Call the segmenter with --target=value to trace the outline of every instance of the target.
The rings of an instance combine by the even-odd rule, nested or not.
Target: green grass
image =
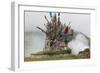
[[[24,58],[24,61],[28,62],[29,61],[42,61],[55,60],[67,60],[76,59],[80,59],[80,57],[73,55],[69,54],[65,54],[67,55],[60,58],[55,57],[55,58],[50,57],[44,58],[39,58],[27,57]]]
[[[38,52],[38,54],[48,55],[52,56],[55,55],[66,54],[70,54],[71,53],[71,49],[67,48],[69,49],[63,50],[47,50]]]
[[[38,52],[36,56],[32,56],[32,55],[29,57],[24,57],[24,61],[26,62],[33,61],[42,61],[55,60],[65,60],[78,59],[86,59],[90,58],[90,53],[89,49],[87,49],[83,51],[82,51],[77,55],[73,55],[71,54],[71,50],[69,49],[65,50],[54,50],[42,51]],[[36,57],[38,54],[40,57]],[[39,55],[39,54],[40,54],[41,55]]]

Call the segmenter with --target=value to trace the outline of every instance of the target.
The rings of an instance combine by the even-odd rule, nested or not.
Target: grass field
[[[71,50],[69,49],[65,50],[59,50],[61,51],[57,50],[53,50],[49,51],[51,50],[47,51],[41,51],[36,54],[31,54],[31,56],[29,57],[24,57],[24,61],[26,62],[33,61],[42,61],[55,60],[66,60],[79,59],[89,59],[90,57],[90,50],[88,49],[84,49],[86,50],[82,51],[77,55],[75,55],[71,54]]]
[[[67,54],[67,55],[60,58],[54,57],[56,58],[52,57],[54,58],[50,57],[44,58],[37,58],[29,57],[25,57],[24,60],[25,62],[32,61],[42,61],[55,60],[66,60],[79,59],[84,59],[86,58],[82,58],[78,56]]]

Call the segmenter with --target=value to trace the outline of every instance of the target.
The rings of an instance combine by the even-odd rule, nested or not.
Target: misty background
[[[50,22],[50,19],[49,12],[42,12],[26,11],[25,14],[25,23],[24,27],[25,25],[24,32],[24,38],[25,36],[24,41],[24,51],[25,57],[28,56],[30,56],[31,53],[35,53],[41,50],[43,50],[43,49],[45,45],[45,43],[46,35],[38,29],[35,27],[38,26],[42,28],[42,29],[46,30],[45,26],[43,25],[47,23],[47,22],[44,17],[45,16],[47,17]],[[60,22],[61,20],[62,24],[66,24],[67,25],[70,21],[71,23],[71,28],[75,30],[76,31],[82,32],[83,33],[87,36],[90,37],[90,15],[88,14],[84,14],[68,13],[60,13]]]

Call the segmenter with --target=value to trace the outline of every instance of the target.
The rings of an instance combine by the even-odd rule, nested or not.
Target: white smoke
[[[72,54],[76,55],[81,51],[86,50],[84,49],[89,48],[89,43],[88,45],[89,41],[82,33],[78,33],[73,40],[68,43],[68,47],[72,49]]]

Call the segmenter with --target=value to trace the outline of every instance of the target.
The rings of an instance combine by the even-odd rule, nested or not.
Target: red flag
[[[64,33],[68,33],[69,27],[67,26],[64,31]]]

